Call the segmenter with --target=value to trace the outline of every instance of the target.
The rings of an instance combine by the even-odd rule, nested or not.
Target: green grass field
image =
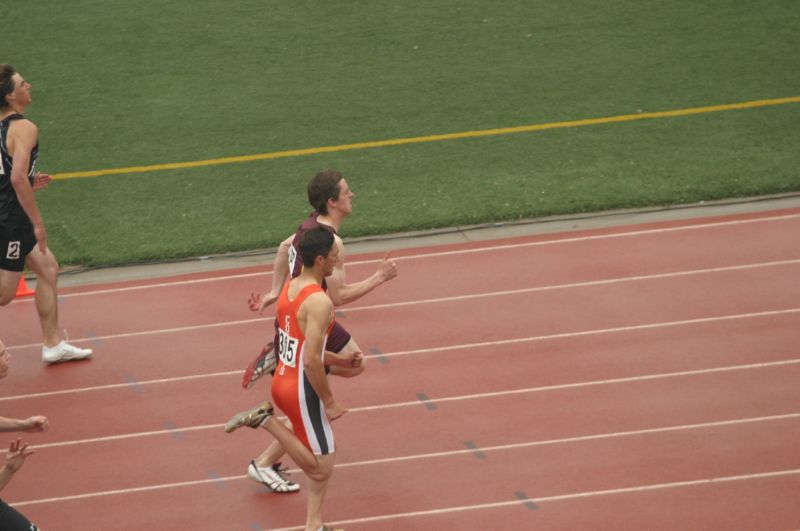
[[[34,102],[27,114],[40,128],[40,170],[57,174],[184,162],[365,142],[626,115],[800,96],[800,4],[795,0],[770,0],[757,4],[740,0],[677,1],[631,0],[552,2],[533,0],[407,2],[347,1],[338,3],[255,1],[40,1],[17,5],[5,24],[1,61],[13,64],[33,85]],[[271,247],[288,234],[309,210],[304,197],[306,180],[319,169],[340,168],[356,193],[355,213],[345,226],[345,236],[351,236],[628,207],[671,204],[800,190],[800,103],[648,120],[317,154],[241,163],[58,180],[38,195],[54,251],[63,264],[105,265]]]

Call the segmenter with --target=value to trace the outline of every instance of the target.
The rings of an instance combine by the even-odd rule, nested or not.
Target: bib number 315
[[[297,360],[299,340],[290,336],[283,330],[279,328],[279,358],[287,367],[296,368]]]

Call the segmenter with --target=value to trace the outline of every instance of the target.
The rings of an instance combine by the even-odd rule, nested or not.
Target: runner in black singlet
[[[42,360],[48,364],[91,357],[92,350],[75,347],[63,339],[59,323],[57,298],[58,262],[47,246],[47,233],[33,193],[47,186],[51,179],[49,175],[37,172],[35,168],[39,150],[37,127],[23,115],[31,100],[31,85],[10,65],[0,63],[0,306],[5,306],[15,298],[24,267],[29,267],[37,276],[35,304],[43,334]]]

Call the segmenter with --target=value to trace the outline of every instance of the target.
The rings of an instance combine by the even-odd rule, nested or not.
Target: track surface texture
[[[368,356],[367,371],[356,379],[331,379],[335,395],[351,411],[334,423],[338,460],[324,508],[327,522],[345,529],[427,530],[610,529],[798,529],[800,520],[800,208],[785,209],[582,230],[467,243],[405,248],[394,252],[401,276],[336,313]],[[211,530],[302,529],[305,512],[306,479],[287,457],[283,461],[303,490],[297,495],[275,494],[245,477],[246,466],[272,439],[264,430],[240,430],[228,436],[221,428],[229,416],[266,398],[269,377],[247,392],[239,386],[241,371],[272,333],[272,309],[259,316],[246,307],[249,293],[269,285],[271,265],[64,288],[60,298],[62,321],[74,343],[96,349],[93,360],[46,367],[40,360],[40,337],[32,301],[23,298],[2,309],[2,337],[13,357],[11,373],[0,385],[0,410],[5,417],[49,416],[51,430],[23,436],[37,451],[3,492],[3,498],[45,530]],[[371,274],[383,253],[379,251],[348,256],[348,278],[353,282]]]

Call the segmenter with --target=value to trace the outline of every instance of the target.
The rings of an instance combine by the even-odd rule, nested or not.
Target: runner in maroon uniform
[[[358,299],[383,283],[396,277],[398,273],[396,263],[387,254],[371,276],[357,283],[347,284],[345,272],[345,252],[343,243],[338,233],[342,223],[352,212],[352,200],[354,195],[340,172],[328,170],[316,174],[308,184],[308,199],[314,210],[293,235],[284,240],[280,246],[276,257],[271,290],[268,294],[252,293],[250,300],[250,309],[261,312],[276,301],[289,274],[295,279],[303,268],[298,257],[298,244],[303,233],[316,227],[322,227],[333,232],[339,256],[332,274],[322,284],[336,307]],[[333,375],[344,377],[353,377],[363,373],[365,365],[361,351],[355,340],[338,322],[334,322],[326,348],[326,369]],[[274,441],[263,453],[248,466],[248,477],[266,485],[277,492],[296,492],[300,487],[281,476],[277,461],[284,454],[284,450],[278,441]],[[275,353],[265,346],[263,367],[253,376],[253,381],[275,368]],[[277,338],[273,344],[278,345]]]
[[[295,430],[290,430],[275,418],[272,405],[269,401],[234,416],[225,424],[225,431],[229,433],[244,426],[265,429],[281,442],[297,465],[302,469],[309,479],[306,531],[320,531],[330,529],[323,525],[322,506],[333,470],[335,455],[334,437],[330,423],[348,412],[334,397],[324,371],[325,341],[334,321],[334,306],[321,287],[324,277],[331,274],[339,252],[331,232],[319,227],[307,232],[302,239],[300,249],[304,266],[302,274],[285,285],[278,302],[277,317],[281,322],[280,362],[272,381],[272,398],[292,421]]]

